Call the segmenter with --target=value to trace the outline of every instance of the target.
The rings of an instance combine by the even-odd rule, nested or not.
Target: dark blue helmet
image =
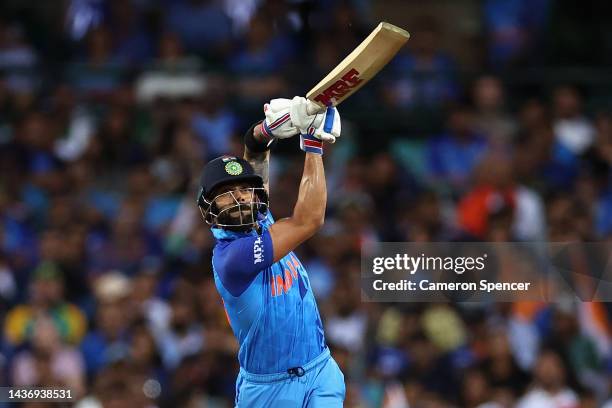
[[[259,214],[266,214],[268,207],[268,196],[263,184],[263,178],[255,173],[253,167],[244,159],[232,156],[222,156],[208,162],[204,168],[201,179],[197,202],[205,221],[210,225],[233,229],[246,229],[254,226]],[[247,183],[249,187],[240,189],[248,193],[249,200],[239,201],[232,191],[220,192],[220,188],[226,185],[237,183]],[[233,204],[220,208],[216,201],[219,197],[224,195],[231,197]]]

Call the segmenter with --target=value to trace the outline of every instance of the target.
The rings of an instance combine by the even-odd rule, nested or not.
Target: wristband
[[[244,143],[248,150],[255,153],[261,153],[269,150],[272,146],[276,139],[272,137],[268,137],[268,134],[264,131],[265,121],[256,123],[250,127],[247,131],[244,136]],[[261,141],[255,139],[253,133],[256,126],[262,122],[262,134],[263,136]]]
[[[322,155],[323,153],[323,142],[319,139],[310,134],[300,134],[300,148],[305,152],[307,152]]]
[[[265,120],[264,119],[261,123],[261,130],[262,136],[263,136],[268,140],[270,140],[274,138],[274,137],[272,134],[272,132],[269,126],[267,125]]]

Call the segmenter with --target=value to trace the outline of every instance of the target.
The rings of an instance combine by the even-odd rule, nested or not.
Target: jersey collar
[[[238,232],[226,230],[222,228],[217,227],[213,227],[211,230],[215,239],[220,240],[232,240],[245,237],[252,236],[258,236],[257,228],[253,228],[246,232]],[[259,213],[258,218],[258,223],[261,227],[262,222],[266,217]]]
[[[247,232],[239,232],[231,231],[216,227],[212,227],[211,230],[214,237],[218,240],[233,240],[239,238],[243,238],[249,236],[256,236],[257,234],[256,229],[254,228]]]

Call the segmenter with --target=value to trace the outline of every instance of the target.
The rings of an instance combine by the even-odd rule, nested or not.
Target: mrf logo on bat
[[[355,88],[355,87],[363,81],[359,76],[360,73],[354,68],[353,68],[315,97],[312,99],[326,106],[332,105],[332,99],[341,98]]]
[[[317,113],[318,107],[335,106],[342,102],[369,81],[394,57],[410,36],[408,32],[387,22],[381,22],[364,41],[360,44],[317,84],[307,93],[306,97],[313,102],[310,114]]]

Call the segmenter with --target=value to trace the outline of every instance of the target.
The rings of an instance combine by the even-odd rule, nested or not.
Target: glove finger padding
[[[312,126],[318,127],[318,123],[314,123],[317,116],[316,113],[312,115],[308,114],[308,108],[310,103],[306,98],[297,96],[292,99],[291,103],[290,112],[291,120],[294,126],[298,128],[301,134],[308,133],[308,128]]]
[[[300,148],[308,153],[323,154],[323,142],[335,143],[336,138],[340,136],[341,129],[339,112],[333,107],[328,107],[325,112],[325,113],[314,115],[315,116],[312,120],[311,125],[305,128],[300,128]]]
[[[340,137],[341,131],[341,122],[339,113],[335,107],[328,107],[323,115],[323,119],[320,125],[315,129],[314,136],[326,142],[331,143],[335,143],[337,137]]]
[[[290,114],[293,125],[297,127],[301,134],[311,134],[322,140],[331,141],[340,135],[340,117],[336,108],[332,107],[322,108],[303,97],[295,96],[291,102]],[[314,115],[307,112],[317,111]]]
[[[267,104],[272,111],[277,112],[288,109],[291,107],[292,100],[291,99],[283,98],[275,98],[277,99],[273,99]]]
[[[290,114],[291,100],[287,99],[280,98],[272,100],[268,103],[264,105],[264,113],[266,118],[262,127],[262,130],[265,135],[271,138],[280,138],[278,139],[288,138],[298,134],[298,128],[292,123]]]

